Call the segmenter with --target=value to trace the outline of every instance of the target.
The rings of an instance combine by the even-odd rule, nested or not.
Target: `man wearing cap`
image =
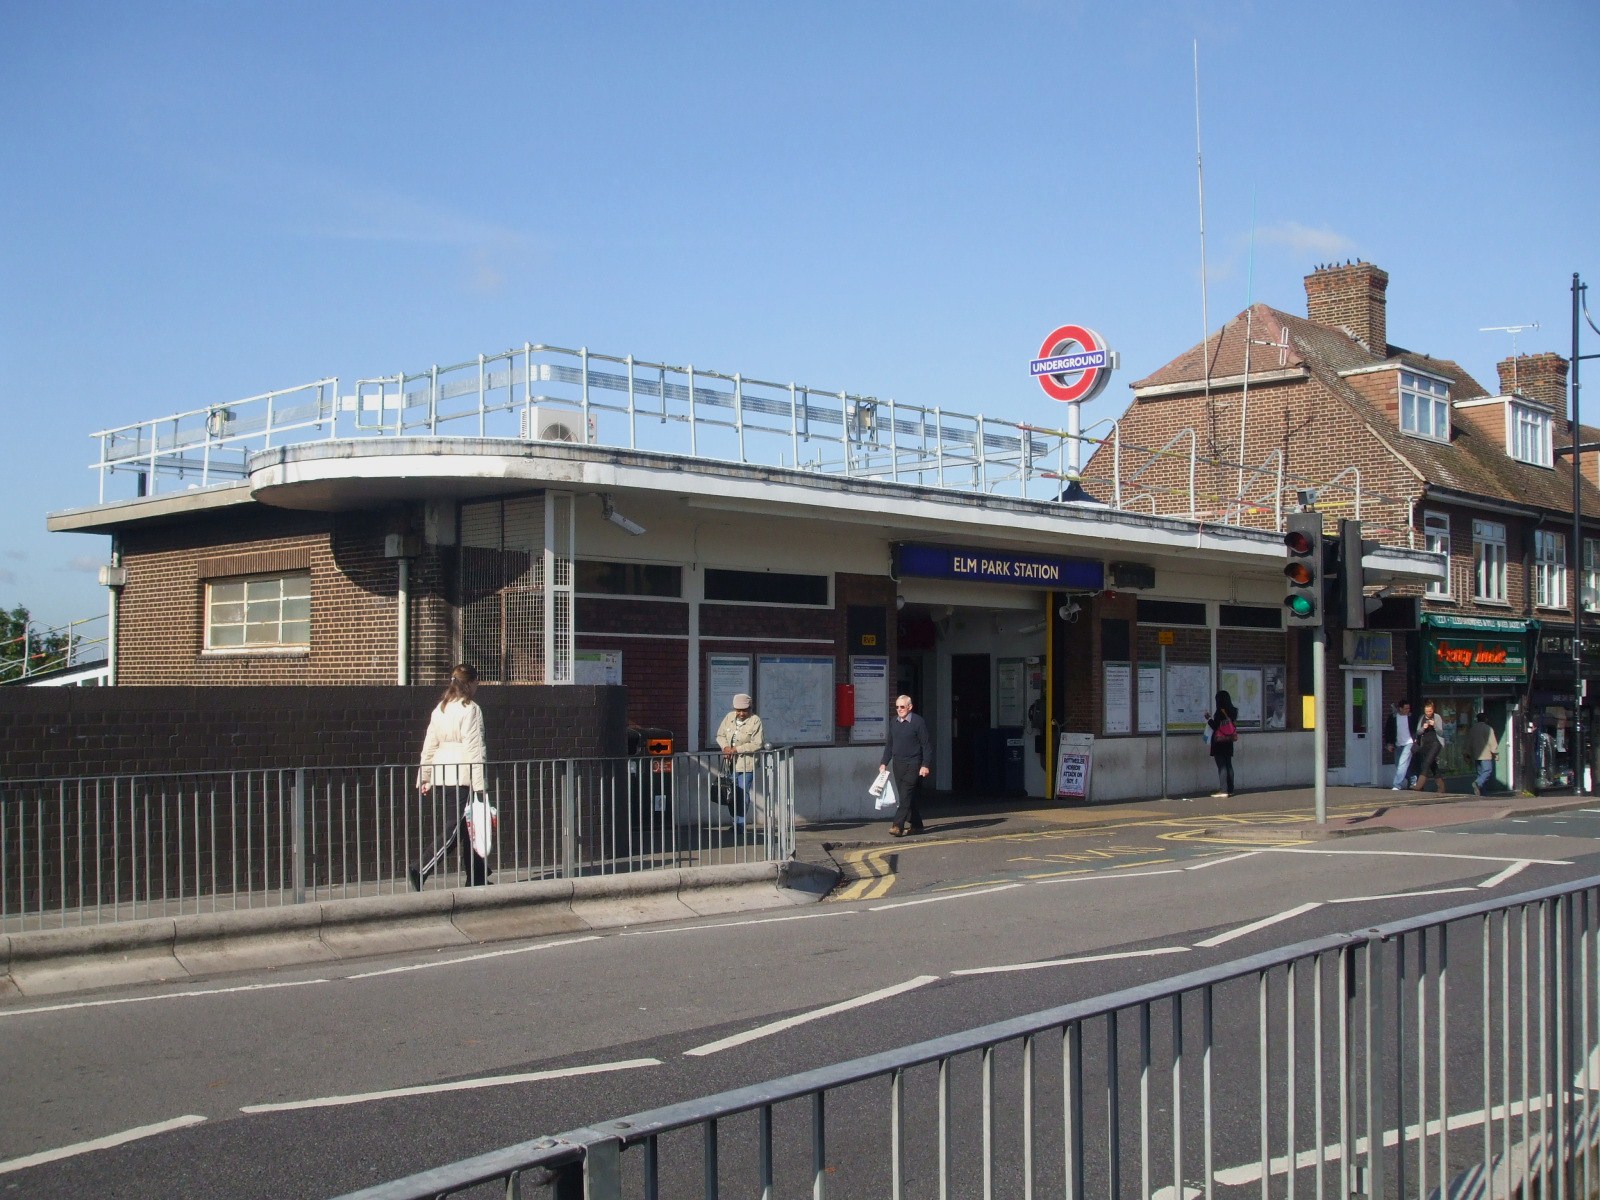
[[[889,834],[897,837],[924,832],[919,802],[920,782],[929,775],[933,758],[931,735],[923,718],[912,711],[913,705],[909,695],[899,695],[895,702],[896,716],[888,724],[887,737],[880,765],[880,774],[891,771],[898,803]]]
[[[757,753],[764,745],[764,732],[760,717],[752,712],[752,697],[746,693],[738,693],[732,697],[732,710],[722,719],[715,737],[725,759],[733,767],[735,787],[734,808],[734,825],[736,832],[745,828],[749,793],[753,780]]]

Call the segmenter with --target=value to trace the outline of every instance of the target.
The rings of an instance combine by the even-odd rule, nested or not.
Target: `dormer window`
[[[1552,421],[1550,412],[1513,399],[1508,406],[1510,453],[1516,460],[1533,465],[1545,467],[1553,467]]]
[[[1450,440],[1450,408],[1448,383],[1402,370],[1400,374],[1400,426],[1403,431],[1427,438],[1443,441]]]

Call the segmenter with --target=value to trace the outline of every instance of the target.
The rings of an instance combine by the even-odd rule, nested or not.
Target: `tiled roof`
[[[1488,436],[1456,412],[1452,418],[1453,436],[1448,444],[1401,433],[1392,415],[1373,405],[1347,381],[1343,374],[1389,363],[1449,379],[1451,400],[1477,399],[1492,396],[1456,362],[1388,345],[1386,357],[1376,354],[1345,333],[1258,303],[1234,317],[1202,344],[1194,346],[1148,376],[1129,385],[1136,391],[1203,386],[1205,380],[1239,379],[1245,372],[1247,350],[1251,380],[1285,370],[1303,369],[1322,384],[1328,394],[1352,408],[1395,455],[1414,469],[1428,486],[1509,504],[1572,513],[1571,463],[1559,459],[1554,470],[1512,460],[1502,440]],[[1600,513],[1600,493],[1585,481],[1585,512]],[[1556,445],[1566,444],[1565,424],[1557,420]],[[1600,431],[1585,427],[1585,440],[1600,439]]]

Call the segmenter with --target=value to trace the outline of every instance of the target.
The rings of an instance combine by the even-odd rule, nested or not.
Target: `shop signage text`
[[[1435,635],[1425,657],[1425,681],[1437,683],[1480,683],[1521,682],[1527,678],[1527,661],[1524,647],[1520,641],[1465,638]]]
[[[1099,561],[1050,556],[1018,554],[985,549],[916,545],[901,545],[896,548],[897,573],[901,575],[1049,588],[1098,591],[1104,587],[1104,565]]]

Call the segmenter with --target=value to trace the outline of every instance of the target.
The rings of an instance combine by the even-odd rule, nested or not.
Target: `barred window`
[[[210,581],[206,585],[206,649],[223,650],[309,646],[310,578],[308,570]]]

